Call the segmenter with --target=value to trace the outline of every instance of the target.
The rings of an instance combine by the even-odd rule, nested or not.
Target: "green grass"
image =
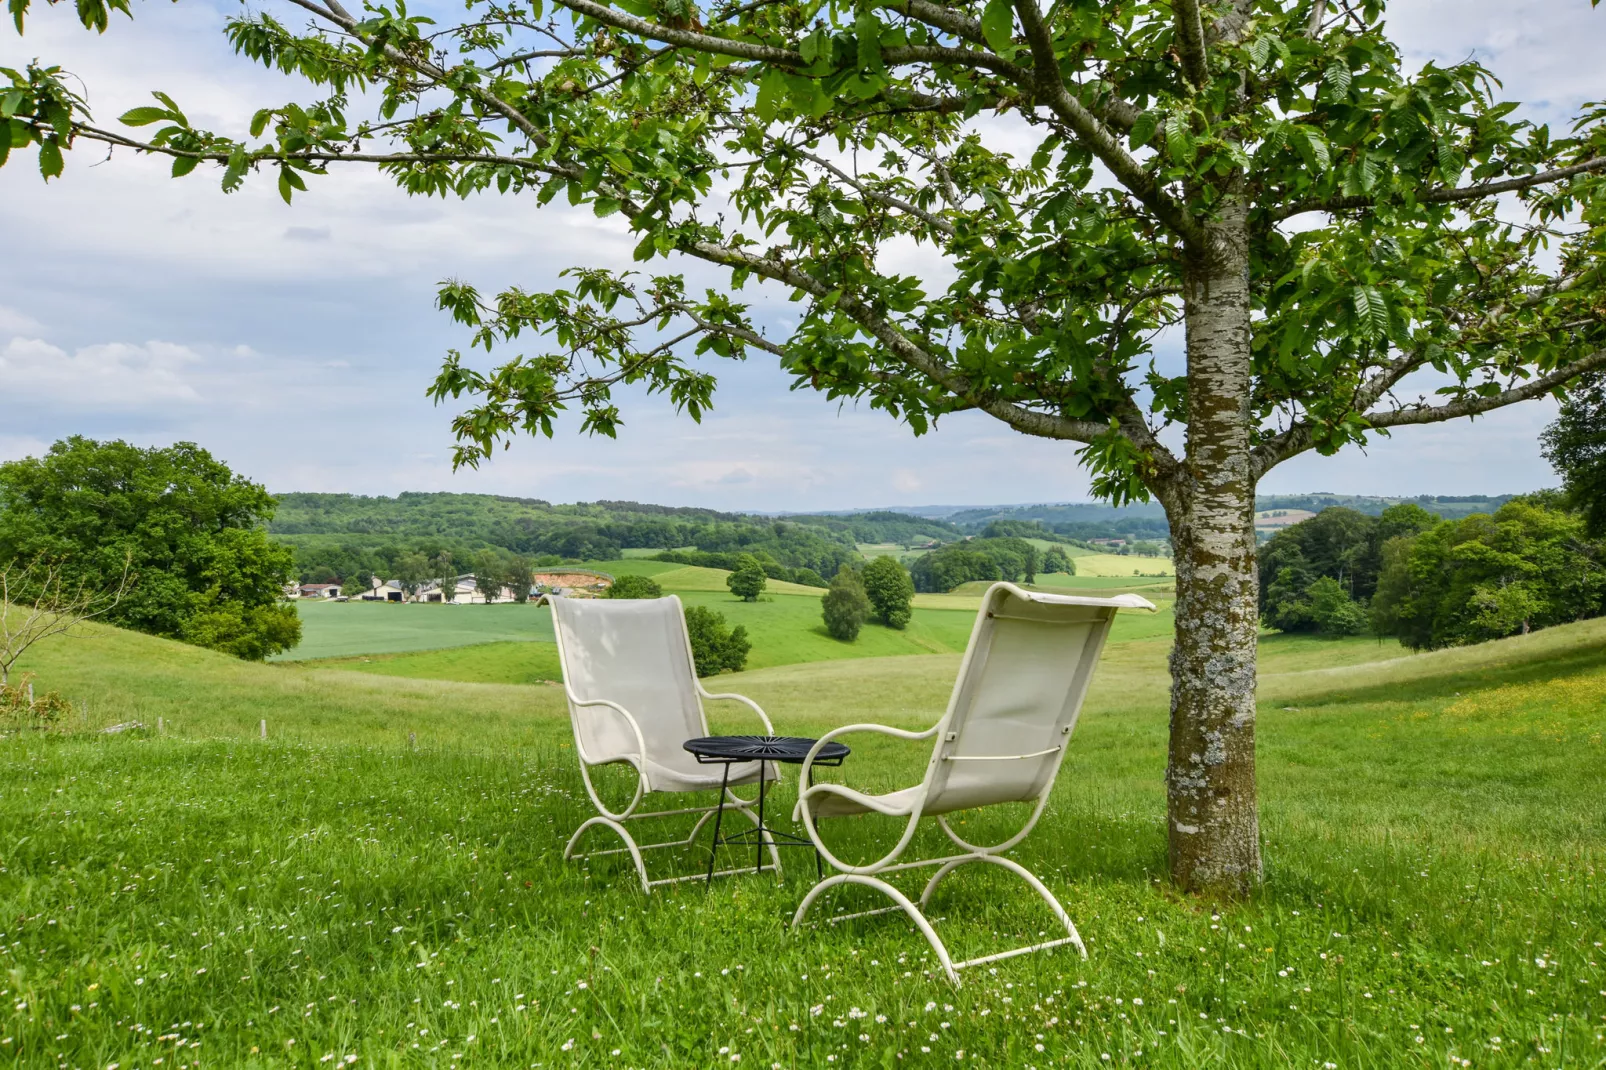
[[[1600,1067],[1606,1059],[1606,806],[1606,621],[1590,621],[1493,644],[1412,657],[1371,641],[1268,637],[1262,644],[1260,758],[1267,885],[1249,902],[1224,908],[1177,895],[1164,885],[1165,639],[1130,636],[1108,646],[1046,818],[1014,856],[1043,875],[1080,926],[1092,955],[1038,954],[969,973],[958,991],[936,976],[923,940],[895,916],[787,933],[782,926],[812,878],[803,854],[791,854],[786,881],[747,877],[641,895],[616,862],[564,863],[562,842],[585,815],[559,687],[408,680],[297,664],[256,665],[104,627],[84,641],[53,640],[27,659],[39,685],[88,702],[88,725],[163,716],[169,735],[35,734],[0,740],[0,942],[6,955],[0,1046],[16,1066],[169,1069],[179,1066],[433,1066],[731,1066],[938,1066],[963,1061],[988,1066],[1322,1067]],[[946,654],[783,665],[719,679],[763,703],[782,731],[805,733],[863,718],[922,728],[939,716],[960,658]],[[946,884],[932,911],[956,955],[980,954],[1048,929],[1052,921],[1000,873],[960,873]],[[872,789],[910,782],[927,760],[928,747],[859,737],[843,775]],[[827,827],[842,851],[865,858],[897,834],[892,821],[853,818]],[[968,834],[1001,834],[1003,816],[958,815]],[[701,863],[671,850],[651,858],[656,874]],[[738,709],[720,709],[715,730],[746,726]]]
[[[369,602],[327,602],[305,601],[296,605],[303,624],[302,642],[277,660],[307,660],[378,653],[436,649],[499,641],[552,642],[553,634],[549,609],[515,604],[478,605],[396,604]]]

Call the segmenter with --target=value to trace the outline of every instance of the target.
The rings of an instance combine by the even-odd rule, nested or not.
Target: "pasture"
[[[544,607],[510,604],[476,605],[448,605],[421,603],[344,602],[302,600],[296,604],[304,626],[301,644],[279,656],[277,660],[296,661],[402,651],[430,650],[492,642],[553,642],[550,614]]]
[[[566,833],[585,816],[559,687],[399,678],[302,664],[255,665],[116,629],[42,647],[28,662],[41,684],[88,703],[88,724],[0,741],[0,891],[7,1001],[0,1042],[17,1065],[103,1067],[246,1066],[921,1066],[965,1062],[986,1066],[1598,1066],[1606,1056],[1606,912],[1600,770],[1606,766],[1606,620],[1414,658],[1373,642],[1270,638],[1263,644],[1261,762],[1268,883],[1253,901],[1228,907],[1176,896],[1164,885],[1165,637],[1128,633],[1109,645],[1046,818],[1016,855],[1043,874],[1084,932],[1090,960],[1059,952],[998,963],[950,989],[910,927],[890,916],[788,932],[783,924],[813,876],[805,853],[790,853],[785,881],[749,876],[641,895],[620,865],[564,863]],[[921,728],[939,715],[959,657],[940,653],[779,665],[717,680],[762,702],[781,730],[806,734],[857,719]],[[1048,928],[1049,917],[995,874],[965,874],[948,883],[934,913],[957,954],[977,954]],[[912,782],[929,753],[922,746],[859,738],[842,776],[870,789]],[[828,826],[831,840],[861,858],[896,834],[889,820],[865,817]],[[85,728],[160,715],[170,732],[98,736]],[[659,851],[655,872],[698,867],[707,855]],[[717,730],[746,730],[739,708],[710,708]],[[459,651],[548,651],[549,644],[509,643]]]

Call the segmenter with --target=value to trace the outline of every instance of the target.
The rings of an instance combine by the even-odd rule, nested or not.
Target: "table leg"
[[[758,826],[756,839],[757,843],[755,855],[755,874],[760,873],[762,868],[764,841],[764,812],[766,772],[765,763],[760,760],[759,767],[760,775],[758,805]]]
[[[719,800],[716,812],[716,822],[710,847],[710,859],[707,878],[705,880],[705,887],[710,887],[717,857],[717,850],[720,843],[720,833],[724,806],[726,799],[730,763],[726,762],[723,766],[722,781],[719,791]]]

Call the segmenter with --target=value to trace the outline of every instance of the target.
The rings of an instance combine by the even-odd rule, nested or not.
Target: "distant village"
[[[395,579],[388,580],[372,577],[370,588],[352,593],[349,586],[339,582],[292,584],[285,589],[286,598],[297,600],[454,604],[458,605],[537,602],[546,595],[588,598],[605,596],[615,578],[606,573],[577,569],[562,569],[535,573],[527,592],[506,585],[484,590],[474,574],[463,574],[453,579],[425,581],[411,586]]]

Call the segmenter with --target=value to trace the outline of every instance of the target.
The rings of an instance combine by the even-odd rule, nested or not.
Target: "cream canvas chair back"
[[[1085,599],[1029,591],[1001,582],[987,591],[937,740],[928,773],[924,813],[935,814],[1003,802],[1037,800],[1053,783],[1117,608],[1128,607],[1121,599]],[[1149,604],[1132,595],[1131,608]]]
[[[671,766],[690,765],[683,747],[685,740],[708,735],[679,598],[672,596],[655,599],[594,599],[554,598],[550,600],[576,740],[586,761],[600,763],[636,755],[639,747],[630,725],[606,706],[576,704],[604,700],[627,709],[638,723],[649,760]]]

